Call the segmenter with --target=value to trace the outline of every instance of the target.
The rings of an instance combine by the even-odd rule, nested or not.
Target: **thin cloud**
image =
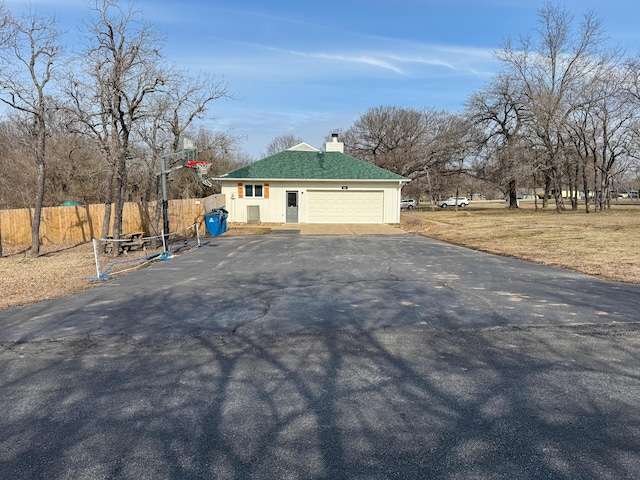
[[[484,76],[495,71],[495,61],[492,49],[455,45],[424,44],[420,43],[403,41],[389,41],[391,48],[387,47],[384,52],[379,52],[378,57],[387,60],[407,72],[411,65],[418,65],[440,67],[459,74],[467,74],[475,76]]]
[[[474,48],[424,45],[397,46],[396,50],[413,51],[413,53],[397,53],[387,50],[374,51],[360,50],[356,47],[350,52],[332,52],[334,53],[306,51],[282,48],[250,42],[229,42],[282,55],[296,56],[302,58],[326,60],[354,64],[360,64],[394,72],[403,76],[412,75],[408,69],[409,65],[422,65],[440,67],[459,73],[467,73],[481,76],[492,69],[486,66],[493,61],[491,51]]]
[[[402,75],[406,74],[402,69],[388,62],[374,56],[367,54],[358,54],[360,53],[348,54],[327,53],[319,52],[306,52],[297,50],[277,48],[276,47],[243,42],[245,45],[282,54],[296,56],[304,58],[331,60],[342,62],[360,64],[364,64],[395,72]]]
[[[399,74],[404,75],[404,71],[388,62],[368,55],[343,55],[337,54],[315,53],[293,51],[289,51],[290,54],[310,58],[314,58],[332,60],[343,62],[369,65],[387,70],[390,70]]]
[[[389,58],[401,63],[417,64],[430,65],[448,68],[453,71],[458,71],[461,69],[450,62],[438,59],[439,58],[427,58],[419,56],[401,56],[390,54]]]

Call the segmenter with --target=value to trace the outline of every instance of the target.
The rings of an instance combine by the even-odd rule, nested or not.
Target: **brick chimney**
[[[327,142],[326,145],[326,152],[337,152],[344,153],[344,145],[343,143],[338,141],[338,134],[333,132],[331,142]]]

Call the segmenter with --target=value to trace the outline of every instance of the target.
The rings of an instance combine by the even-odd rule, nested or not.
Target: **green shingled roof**
[[[339,152],[326,152],[286,150],[277,154],[270,156],[251,164],[228,173],[220,177],[221,180],[228,179],[294,179],[317,180],[407,180],[401,176],[384,169]]]

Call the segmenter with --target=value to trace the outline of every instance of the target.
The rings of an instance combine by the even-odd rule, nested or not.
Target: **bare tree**
[[[268,145],[264,156],[270,156],[278,153],[288,149],[294,146],[303,142],[303,139],[291,133],[276,136]]]
[[[170,171],[176,166],[181,167],[185,159],[182,154],[180,142],[195,120],[203,118],[209,103],[217,99],[227,96],[227,86],[225,81],[220,78],[202,73],[196,77],[191,77],[183,72],[167,72],[166,79],[157,89],[148,105],[148,115],[141,120],[138,133],[149,152],[143,200],[150,201],[152,189],[159,193],[159,177],[152,173],[160,170],[162,159],[166,160],[165,168]],[[195,175],[190,175],[185,187],[187,191],[181,188],[181,197],[204,196],[205,186],[200,182],[193,182]],[[168,198],[162,198],[161,208],[166,212]],[[160,213],[160,207],[151,223],[154,228]],[[168,217],[164,214],[165,222],[164,231],[170,227],[166,224]],[[176,182],[172,182],[171,189],[176,189]],[[173,174],[182,177],[186,175]]]
[[[625,160],[638,154],[638,133],[635,128],[638,106],[629,95],[628,87],[633,81],[634,69],[623,69],[618,65],[612,64],[606,77],[595,78],[590,83],[591,87],[579,107],[574,110],[568,118],[566,125],[576,159],[577,177],[581,177],[582,189],[585,198],[586,212],[590,211],[590,192],[594,193],[594,202],[596,210],[608,208],[610,185],[613,178],[620,173]]]
[[[211,178],[252,162],[245,152],[241,148],[243,137],[235,135],[229,131],[213,131],[202,126],[196,130],[191,129],[185,133],[194,142],[198,155],[198,160],[212,163],[206,175]],[[170,185],[170,197],[175,198],[185,198],[202,197],[214,193],[220,193],[220,184],[214,183],[209,187],[196,180],[197,176],[193,170],[188,168],[175,171],[173,180]]]
[[[358,118],[342,135],[346,153],[360,159],[374,164],[409,178],[414,178],[424,174],[439,152],[436,140],[443,113],[432,110],[420,110],[388,106],[378,106],[370,109]]]
[[[210,173],[217,176],[253,162],[253,160],[247,153],[242,150],[242,144],[244,137],[235,134],[229,131],[212,131],[201,126],[193,135],[195,142],[198,147],[200,158],[201,160],[213,162]]]
[[[491,179],[498,184],[507,196],[510,209],[518,208],[517,195],[517,182],[523,171],[522,161],[525,157],[519,153],[522,148],[523,140],[521,133],[523,128],[524,117],[526,113],[520,95],[520,86],[516,80],[506,75],[497,75],[485,90],[473,94],[467,104],[467,113],[471,121],[485,133],[482,142],[488,150],[487,158],[491,161],[481,163],[478,169],[478,174],[485,179]]]
[[[46,91],[53,79],[54,70],[58,65],[62,51],[59,43],[61,34],[57,27],[56,17],[39,17],[33,11],[22,17],[10,18],[8,25],[12,34],[4,46],[0,60],[0,101],[12,108],[25,114],[28,118],[32,152],[36,170],[36,194],[33,205],[34,213],[32,228],[32,242],[30,252],[31,256],[38,256],[40,249],[40,231],[41,215],[45,190],[46,169],[47,117],[49,111],[55,107],[51,97],[46,96]]]
[[[454,177],[455,196],[456,198],[455,209],[458,209],[457,199],[462,195],[461,189],[463,178],[468,178],[470,171],[470,164],[477,157],[482,146],[482,139],[481,130],[474,125],[467,116],[460,114],[451,114],[446,117],[441,135],[441,139],[446,145],[441,174]]]
[[[431,199],[435,201],[446,187],[444,178],[456,178],[453,188],[457,190],[462,173],[466,174],[470,152],[478,147],[480,142],[474,133],[475,129],[463,116],[444,111],[429,109],[418,110],[389,106],[381,106],[370,109],[355,121],[353,125],[341,134],[347,154],[379,166],[411,179],[417,184],[421,184]]]
[[[95,144],[86,138],[68,131],[55,130],[51,132],[47,142],[47,181],[45,195],[45,205],[58,205],[65,201],[72,200],[84,205],[102,203],[106,192],[103,173],[108,167]]]
[[[345,144],[345,152],[353,156],[387,169],[404,176],[408,176],[422,169],[421,147],[427,140],[427,129],[424,112],[418,110],[388,106],[378,106],[370,109],[358,118],[350,128],[345,131],[342,137]]]
[[[6,120],[0,124],[0,208],[33,208],[33,200],[36,196],[37,186],[33,179],[37,177],[37,168],[32,158],[32,143],[25,114],[16,110],[9,110],[6,115]]]
[[[578,32],[574,31],[572,18],[566,9],[548,2],[539,10],[537,35],[536,39],[526,36],[521,38],[518,45],[513,45],[511,40],[507,40],[495,56],[505,65],[508,75],[518,80],[522,100],[528,116],[527,126],[543,148],[546,155],[547,190],[551,187],[555,193],[556,209],[559,213],[565,209],[562,194],[562,178],[566,130],[564,126],[568,116],[577,106],[577,101],[589,87],[589,82],[603,73],[607,65],[607,57],[602,50],[604,32],[600,21],[590,12],[585,14]],[[545,200],[549,192],[545,190]]]
[[[84,132],[90,134],[98,141],[101,150],[111,164],[109,196],[105,200],[106,210],[102,231],[103,238],[109,234],[112,202],[115,210],[112,232],[115,237],[120,236],[122,224],[122,211],[127,183],[127,166],[132,153],[131,138],[136,126],[148,113],[147,100],[167,78],[159,48],[161,39],[155,30],[143,21],[142,13],[132,8],[124,11],[116,0],[97,0],[92,9],[94,14],[87,38],[88,46],[79,59],[84,73],[82,78],[75,77],[71,79],[67,90],[73,107]]]
[[[7,26],[9,18],[7,13],[4,7],[4,3],[0,3],[0,49],[4,45],[7,39],[6,36],[8,34],[6,26]],[[2,226],[0,221],[0,258],[3,254],[2,247]],[[0,202],[2,199],[0,197]]]
[[[172,135],[171,153],[178,151],[181,137],[196,119],[202,119],[210,102],[228,96],[228,85],[222,78],[205,73],[201,73],[195,77],[190,76],[184,72],[174,72],[157,91],[166,98],[161,99],[162,104],[166,106],[163,122],[167,125],[167,130]]]
[[[148,113],[141,123],[140,135],[144,142],[159,155],[160,151],[171,154],[180,151],[180,142],[187,130],[191,128],[195,120],[204,118],[208,106],[212,101],[228,96],[228,86],[222,78],[203,73],[193,78],[184,72],[167,72],[162,85],[158,86],[154,95],[148,106]]]

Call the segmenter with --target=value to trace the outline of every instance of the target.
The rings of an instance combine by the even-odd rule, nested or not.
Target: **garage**
[[[267,223],[338,224],[395,224],[400,222],[400,203],[402,187],[410,180],[395,173],[359,159],[344,154],[344,146],[334,134],[332,141],[326,143],[324,152],[304,142],[290,148],[247,165],[213,179],[220,182],[221,192],[224,197],[229,223],[253,223],[257,221]]]
[[[365,191],[355,190],[307,190],[306,201],[307,223],[384,223],[383,215],[384,209],[384,192],[380,190],[369,190]]]

